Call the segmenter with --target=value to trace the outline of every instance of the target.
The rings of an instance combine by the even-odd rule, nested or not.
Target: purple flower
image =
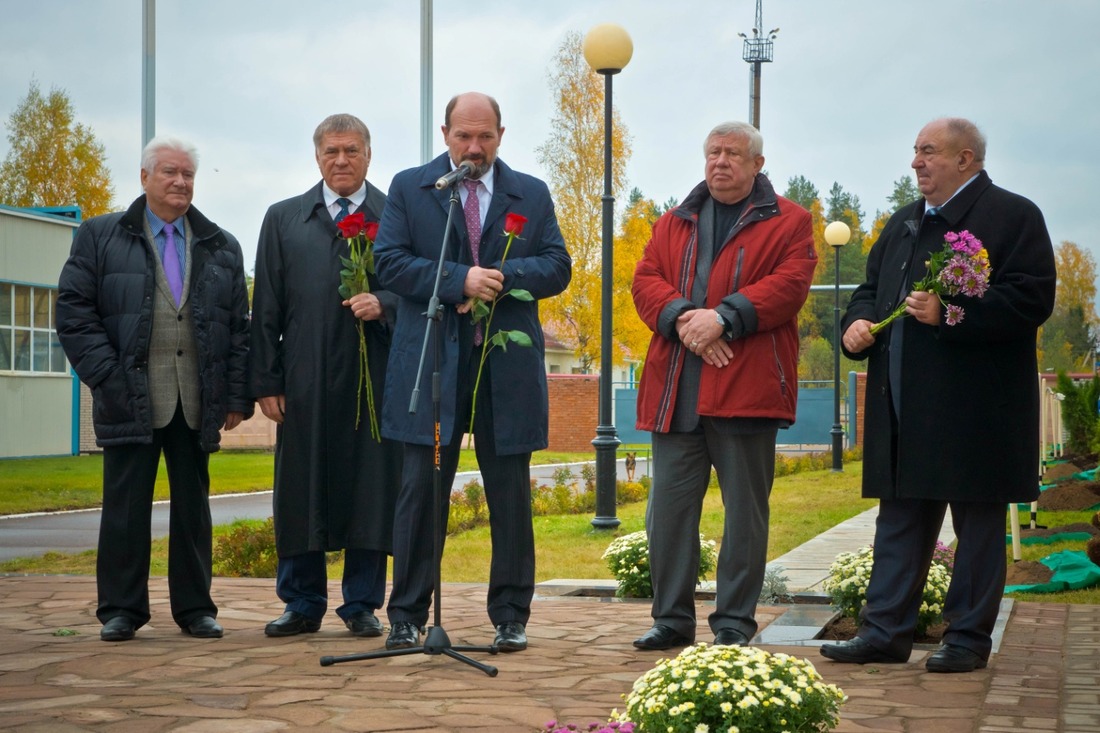
[[[947,325],[953,326],[958,324],[963,319],[964,311],[959,305],[947,305],[945,317]]]

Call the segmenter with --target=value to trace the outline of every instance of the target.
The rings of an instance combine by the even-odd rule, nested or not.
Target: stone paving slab
[[[352,638],[331,612],[319,633],[281,639],[266,639],[262,626],[282,611],[270,579],[214,579],[214,591],[226,637],[203,641],[183,635],[171,622],[165,578],[152,580],[153,620],[130,642],[110,644],[98,640],[94,578],[66,576],[0,576],[0,731],[250,733],[299,730],[440,733],[535,733],[550,719],[582,723],[605,719],[636,679],[665,654],[638,652],[629,643],[650,625],[648,602],[539,594],[528,629],[530,648],[521,654],[471,655],[500,669],[493,678],[448,657],[421,654],[320,667],[321,656],[340,656],[381,649],[384,640]],[[924,672],[925,650],[916,650],[907,665],[840,665],[821,658],[814,647],[774,644],[760,646],[810,659],[826,679],[848,693],[838,732],[958,733],[1033,730],[1078,733],[1100,729],[1100,607],[1016,602],[1005,626],[1001,648],[987,669],[966,675],[937,675]],[[448,583],[444,589],[443,624],[453,643],[488,644],[493,633],[484,611],[485,585]],[[698,640],[712,639],[705,625],[708,602],[700,602]],[[760,608],[759,620],[766,628],[786,607]],[[339,595],[338,583],[330,583],[330,595]]]

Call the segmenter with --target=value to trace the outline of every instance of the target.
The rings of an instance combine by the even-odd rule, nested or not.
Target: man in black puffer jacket
[[[60,277],[57,310],[58,337],[72,366],[93,394],[93,421],[98,445],[104,449],[103,504],[97,562],[98,616],[104,641],[126,641],[151,618],[148,590],[151,508],[160,455],[164,453],[171,493],[168,579],[173,619],[186,634],[213,639],[223,634],[211,595],[211,520],[209,506],[209,454],[219,449],[221,427],[231,430],[254,412],[246,387],[249,316],[242,252],[236,239],[191,206],[198,154],[190,144],[159,136],[148,143],[142,154],[141,182],[145,192],[126,211],[95,217],[81,224]]]

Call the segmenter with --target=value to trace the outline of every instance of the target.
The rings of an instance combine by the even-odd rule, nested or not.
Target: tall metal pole
[[[621,522],[616,516],[616,452],[620,443],[612,417],[612,302],[614,198],[612,194],[612,77],[617,70],[601,70],[605,77],[604,150],[604,192],[602,198],[602,253],[601,356],[597,434],[593,442],[596,455],[596,515],[591,523],[597,529],[615,529]]]
[[[425,164],[432,159],[432,120],[433,70],[433,5],[432,0],[421,0],[420,89],[420,120],[421,124],[420,135],[421,164]]]
[[[842,247],[834,246],[835,258],[834,320],[834,423],[831,430],[832,442],[832,471],[842,471],[843,432],[840,421],[840,310],[839,306],[840,280],[840,256]]]
[[[155,64],[155,0],[143,0],[142,23],[143,52],[142,61],[142,149],[155,135],[155,95],[156,87]]]

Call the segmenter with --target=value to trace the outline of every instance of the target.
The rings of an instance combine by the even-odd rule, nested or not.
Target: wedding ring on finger
[[[697,347],[698,346],[698,342],[696,341],[692,341],[690,345],[693,349]]]

